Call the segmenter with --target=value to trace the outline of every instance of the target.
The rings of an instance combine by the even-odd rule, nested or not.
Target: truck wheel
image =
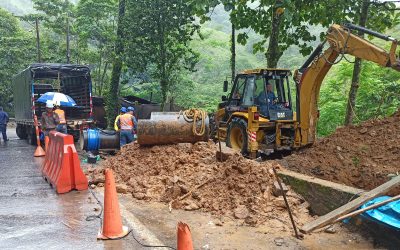
[[[17,124],[16,131],[17,136],[21,139],[26,139],[27,137],[27,133],[26,128],[25,126],[21,124]]]
[[[34,132],[33,127],[29,126],[28,125],[26,130],[27,132],[27,137],[26,137],[28,144],[33,145],[37,145],[37,141],[36,136]]]
[[[243,155],[249,154],[248,153],[248,143],[247,128],[247,124],[245,120],[238,118],[233,118],[233,119],[228,126],[227,131],[226,145],[236,150],[240,150]]]

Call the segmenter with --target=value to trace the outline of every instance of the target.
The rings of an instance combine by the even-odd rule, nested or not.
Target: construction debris
[[[89,170],[89,178],[96,180],[101,185],[102,168],[110,168],[114,170],[117,183],[126,184],[128,193],[131,193],[133,197],[140,200],[157,201],[170,204],[170,209],[178,209],[206,211],[218,216],[222,215],[243,220],[245,224],[254,225],[268,221],[272,218],[279,218],[286,223],[278,222],[280,227],[290,228],[289,217],[282,211],[286,210],[286,206],[279,206],[278,198],[272,195],[273,176],[272,165],[267,162],[260,163],[243,157],[239,152],[231,153],[223,163],[216,160],[217,145],[210,141],[192,144],[184,143],[184,144],[144,147],[134,144],[126,145],[116,156],[106,159],[98,168]],[[288,200],[294,211],[305,201],[289,189],[288,194]],[[310,220],[308,213],[301,209],[302,212],[296,212],[295,221],[301,225],[303,221]]]
[[[386,182],[393,176],[398,175],[400,158],[400,110],[392,116],[382,119],[376,119],[367,121],[357,125],[338,128],[336,132],[330,136],[324,138],[310,147],[293,154],[280,161],[282,165],[286,166],[290,169],[305,174],[315,176],[319,178],[363,189],[370,190]],[[394,195],[400,193],[400,188],[392,190]]]

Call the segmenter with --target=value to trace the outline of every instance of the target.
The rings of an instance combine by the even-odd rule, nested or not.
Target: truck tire
[[[21,124],[17,124],[16,131],[17,136],[21,139],[27,139],[27,133],[26,128],[25,126]]]
[[[240,150],[240,151],[243,155],[247,155],[248,153],[248,142],[247,127],[247,123],[245,120],[238,118],[233,118],[231,122],[230,122],[228,126],[227,131],[226,145],[236,150]]]
[[[26,139],[28,143],[28,144],[33,145],[37,145],[37,141],[36,136],[34,132],[34,130],[32,126],[27,126],[26,129],[27,133],[27,137]]]

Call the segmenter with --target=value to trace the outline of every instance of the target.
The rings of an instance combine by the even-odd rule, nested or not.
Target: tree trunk
[[[107,71],[109,63],[107,60],[104,67],[104,70],[101,78],[99,90],[99,96],[102,96],[103,87],[104,85],[104,81]]]
[[[107,113],[108,127],[112,128],[116,115],[117,117],[119,104],[118,99],[118,93],[119,83],[122,66],[122,56],[124,48],[123,43],[123,39],[124,37],[122,25],[123,25],[123,18],[125,14],[125,0],[119,0],[119,13],[117,27],[117,38],[115,44],[115,58],[113,63],[111,81],[109,90],[107,97]]]
[[[233,82],[235,78],[236,68],[236,41],[235,30],[235,26],[232,22],[231,29],[232,29],[231,32],[231,74],[232,80]]]
[[[282,14],[277,13],[276,8],[274,8],[274,10],[271,29],[271,33],[269,39],[269,43],[266,55],[267,63],[268,68],[276,68],[279,60],[282,55],[282,53],[279,48],[279,41],[280,27],[282,16]]]
[[[360,76],[362,64],[362,60],[356,57],[354,66],[353,71],[352,81],[349,93],[346,112],[345,120],[344,124],[347,126],[353,123],[353,119],[355,115],[355,109],[357,92],[358,92]],[[359,20],[359,26],[365,27],[366,25],[367,20],[368,16],[369,0],[363,0]],[[364,37],[364,33],[360,31],[359,30],[358,34],[360,37]]]

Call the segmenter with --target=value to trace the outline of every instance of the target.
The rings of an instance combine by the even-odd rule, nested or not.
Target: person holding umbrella
[[[65,114],[64,110],[62,110],[60,106],[60,102],[58,101],[56,101],[56,103],[54,113],[58,114],[59,122],[56,127],[56,131],[59,132],[66,134],[67,134],[67,127]]]
[[[45,136],[48,136],[51,130],[56,130],[56,126],[58,125],[60,120],[59,119],[58,115],[53,111],[54,105],[55,104],[51,101],[47,101],[46,104],[46,111],[42,113],[41,122],[41,127],[44,132]]]
[[[42,115],[42,129],[44,127],[45,135],[48,135],[49,131],[53,130],[57,130],[59,132],[67,134],[67,128],[66,124],[65,111],[61,110],[60,106],[67,107],[72,107],[76,106],[76,102],[69,96],[65,94],[57,92],[47,92],[41,96],[37,101],[39,102],[46,103],[46,111]],[[56,111],[53,111],[54,103],[57,105]]]

